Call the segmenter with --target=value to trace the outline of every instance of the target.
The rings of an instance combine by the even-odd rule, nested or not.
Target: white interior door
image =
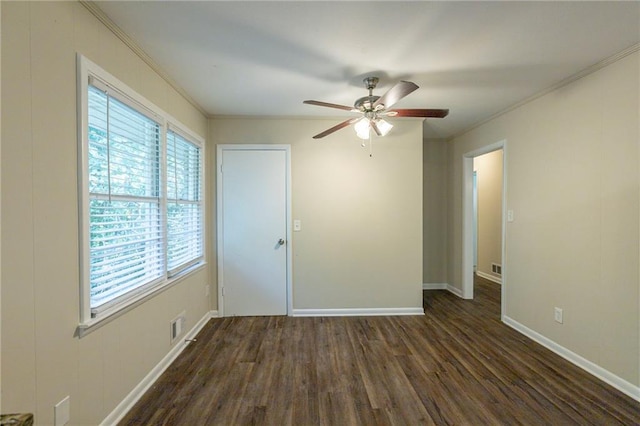
[[[288,164],[287,151],[282,149],[250,149],[219,148],[219,203],[219,257],[219,281],[221,289],[223,316],[287,315],[287,186]]]

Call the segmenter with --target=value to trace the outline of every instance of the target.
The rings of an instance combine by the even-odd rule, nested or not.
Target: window
[[[81,272],[82,327],[87,327],[162,288],[204,261],[202,143],[166,114],[85,58],[80,57],[79,85],[80,97],[80,166]]]
[[[170,130],[167,134],[167,212],[168,246],[167,254],[168,268],[170,276],[188,267],[202,257],[203,250],[202,239],[202,210],[200,175],[201,165],[201,150],[195,145],[175,132]]]

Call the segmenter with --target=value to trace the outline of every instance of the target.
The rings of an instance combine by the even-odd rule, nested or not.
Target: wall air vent
[[[502,266],[494,263],[492,263],[492,272],[497,275],[502,275]]]
[[[170,332],[171,344],[182,334],[185,321],[185,312],[182,312],[179,316],[172,320],[170,324]]]

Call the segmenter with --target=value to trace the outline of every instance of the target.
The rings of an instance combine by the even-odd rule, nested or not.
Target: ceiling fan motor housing
[[[354,104],[355,108],[364,113],[374,111],[373,105],[381,96],[376,96],[370,95],[357,99]],[[383,105],[379,105],[374,109],[379,110],[385,107]]]

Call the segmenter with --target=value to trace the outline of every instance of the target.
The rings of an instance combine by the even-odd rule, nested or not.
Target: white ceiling
[[[210,115],[291,116],[321,116],[349,119],[349,112],[301,104],[306,98],[351,106],[355,99],[367,94],[361,79],[369,75],[380,76],[380,84],[374,94],[380,95],[400,79],[414,81],[420,88],[395,105],[399,108],[450,108],[450,115],[444,119],[428,119],[434,136],[449,137],[607,58],[640,42],[640,2],[423,2],[383,1],[327,2],[214,1],[140,2],[98,1],[97,5],[126,33],[187,93]]]

